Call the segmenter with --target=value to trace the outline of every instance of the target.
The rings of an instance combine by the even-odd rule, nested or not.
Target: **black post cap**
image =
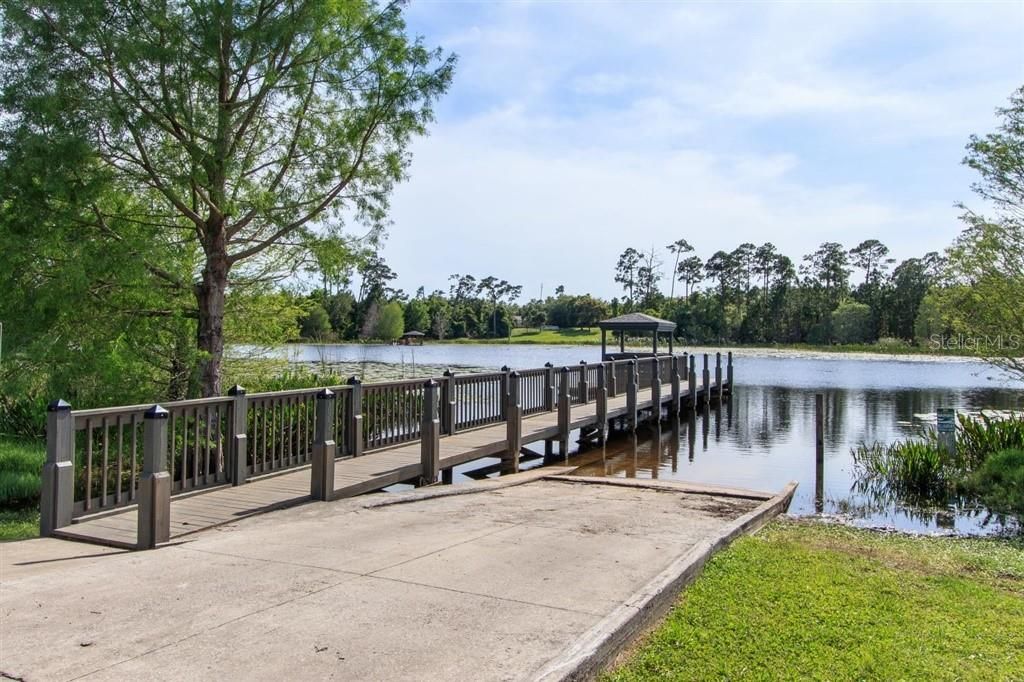
[[[335,397],[335,393],[328,388],[324,388],[316,393],[316,398],[319,400],[333,400]]]
[[[228,395],[233,397],[238,396],[242,396],[246,395],[246,389],[238,384],[236,384],[228,390]]]
[[[357,385],[361,384],[361,380],[356,376],[354,375],[348,379],[347,384],[350,385]]]
[[[144,416],[145,419],[167,419],[169,416],[169,412],[157,403],[145,411]]]
[[[510,369],[507,365],[503,365],[501,368],[501,371],[504,372],[509,372],[510,370]]]
[[[431,378],[424,382],[423,387],[426,388],[434,388],[438,386],[438,382]]]
[[[71,410],[71,404],[62,399],[58,399],[51,402],[47,405],[47,412],[60,412],[67,411]]]
[[[443,376],[448,377],[454,376],[454,374],[449,367],[443,372]]]
[[[545,363],[544,367],[549,368],[550,368],[554,367],[553,363],[550,362],[550,361]]]

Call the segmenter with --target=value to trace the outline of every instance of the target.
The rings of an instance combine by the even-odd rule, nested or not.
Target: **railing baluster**
[[[212,410],[210,406],[207,406],[205,412],[205,445],[204,468],[204,484],[209,484],[211,471],[210,467],[211,455],[211,450],[210,448],[212,432],[211,418]]]
[[[116,418],[116,426],[118,434],[117,443],[117,454],[116,477],[116,482],[114,492],[114,499],[115,505],[121,504],[121,493],[123,473],[123,428],[122,419],[119,414]]]
[[[86,419],[86,456],[85,479],[84,506],[85,511],[91,510],[92,504],[92,484],[93,452],[93,434],[92,419]]]
[[[108,461],[109,441],[108,422],[106,417],[101,419],[102,439],[102,467],[101,472],[102,476],[101,485],[100,508],[104,508],[107,504],[108,476]]]
[[[129,492],[129,501],[134,501],[137,496],[137,488],[138,484],[137,473],[137,463],[138,459],[137,444],[137,434],[138,428],[137,415],[133,414],[131,418],[131,486]]]

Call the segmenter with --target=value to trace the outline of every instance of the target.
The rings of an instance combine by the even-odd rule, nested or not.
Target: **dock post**
[[[727,357],[727,381],[730,394],[733,386],[734,373],[733,364],[733,353],[729,350]]]
[[[703,404],[710,404],[710,398],[711,396],[710,385],[709,356],[706,352],[703,356]]]
[[[443,381],[441,387],[441,397],[440,416],[442,427],[442,431],[447,435],[454,435],[455,431],[455,407],[454,374],[450,369],[446,369],[443,375]]]
[[[691,354],[689,357],[688,380],[689,404],[691,410],[696,410],[697,403],[696,370],[695,356]]]
[[[559,455],[566,459],[568,459],[570,426],[571,422],[571,407],[569,387],[569,367],[563,367],[560,371],[557,424],[558,424]]]
[[[671,402],[669,404],[669,414],[676,417],[679,413],[681,389],[679,367],[679,362],[680,358],[677,356],[670,356],[670,363]]]
[[[237,486],[245,483],[247,476],[247,438],[248,400],[246,396],[246,390],[241,386],[236,384],[227,392],[233,399],[230,412],[229,427],[230,440],[228,444],[229,452],[227,467],[232,485]]]
[[[347,445],[347,454],[354,457],[362,456],[363,452],[363,423],[362,386],[361,381],[355,376],[351,376],[347,383],[350,387],[349,399],[346,403],[346,412],[345,417]]]
[[[721,352],[716,352],[715,382],[715,390],[717,402],[720,404],[722,401],[724,391],[722,381],[722,359]]]
[[[440,467],[440,421],[438,416],[439,400],[439,384],[432,379],[424,382],[423,415],[421,427],[421,472],[420,485],[430,485],[436,482]]]
[[[628,360],[628,378],[626,388],[626,415],[627,427],[630,432],[635,432],[637,427],[638,381],[638,373],[636,360]]]
[[[50,403],[47,407],[46,446],[46,458],[42,473],[42,483],[40,505],[40,536],[45,537],[50,536],[54,530],[71,524],[74,498],[74,419],[71,413],[71,404],[59,399]]]
[[[511,369],[507,365],[503,365],[500,370],[503,374],[499,381],[500,385],[500,399],[499,410],[502,420],[507,419],[506,408],[507,408],[509,392],[509,376]]]
[[[310,493],[313,500],[329,501],[333,498],[334,488],[334,467],[336,451],[336,444],[334,438],[334,431],[336,396],[332,390],[325,388],[316,394],[316,407],[314,441],[312,450],[311,481]]]
[[[661,410],[662,406],[661,399],[661,383],[660,360],[656,355],[651,361],[652,374],[651,375],[651,393],[652,405],[651,418],[653,422],[660,423],[661,419]]]
[[[545,409],[550,412],[555,410],[557,406],[555,376],[555,372],[553,364],[549,362],[544,365],[546,371],[545,388],[544,397]]]
[[[824,464],[824,395],[819,393],[815,395],[815,471],[816,477],[815,508],[817,513],[822,513],[824,506],[824,474],[823,470]]]
[[[607,377],[606,375],[607,363],[602,363],[600,371],[598,373],[598,381],[595,393],[597,426],[597,443],[602,446],[606,443],[608,425],[607,412],[607,398],[608,400],[606,385]]]
[[[617,397],[617,382],[615,370],[616,361],[607,361],[605,363],[607,375],[606,381],[607,393],[608,397]]]
[[[522,445],[522,409],[520,401],[520,372],[514,371],[508,375],[508,394],[506,400],[506,441],[507,451],[502,457],[502,465],[501,470],[502,474],[519,472],[519,458]]]
[[[578,385],[578,389],[580,397],[580,402],[586,405],[589,401],[589,385],[587,379],[587,365],[586,361],[581,360],[579,364],[580,368],[580,376]]]
[[[137,535],[137,549],[150,549],[170,540],[170,497],[171,479],[166,467],[168,436],[168,411],[159,405],[154,405],[144,413],[143,462],[143,469],[138,488]]]

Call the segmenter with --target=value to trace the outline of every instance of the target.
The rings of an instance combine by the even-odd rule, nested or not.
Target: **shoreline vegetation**
[[[602,682],[622,682],[634,680],[763,679],[790,678],[815,679],[1019,679],[1024,677],[1024,539],[936,537],[881,532],[819,522],[783,518],[770,524],[755,535],[743,537],[711,559],[698,579],[684,590],[670,614],[619,661],[619,665],[602,676]]]
[[[915,345],[900,341],[853,344],[769,343],[689,343],[678,339],[675,343],[676,349],[697,348],[716,348],[747,351],[800,351],[842,354],[847,353],[864,353],[880,355],[908,355],[950,358],[966,358],[987,361],[989,356],[964,348],[933,348]],[[601,346],[600,329],[595,328],[544,330],[515,328],[509,337],[485,338],[425,339],[423,345],[565,345]],[[354,340],[336,341],[303,338],[289,343],[294,344],[329,345],[393,345],[389,342],[379,342]],[[608,348],[612,347],[612,338],[608,339]]]

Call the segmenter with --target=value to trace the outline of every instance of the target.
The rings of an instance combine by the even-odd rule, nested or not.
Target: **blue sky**
[[[959,164],[969,134],[991,131],[997,122],[994,112],[1024,80],[1024,3],[777,3],[445,2],[414,0],[406,12],[410,31],[460,56],[452,90],[438,105],[430,135],[414,143],[410,178],[394,192],[390,236],[383,250],[405,290],[446,288],[449,273],[492,274],[524,286],[524,300],[563,283],[569,292],[620,295],[611,275],[618,255],[629,245],[643,250],[686,237],[703,257],[743,242],[773,242],[795,260],[828,239],[852,246],[866,238],[882,239],[899,259],[946,247],[960,230],[954,201],[971,201],[971,173]]]

